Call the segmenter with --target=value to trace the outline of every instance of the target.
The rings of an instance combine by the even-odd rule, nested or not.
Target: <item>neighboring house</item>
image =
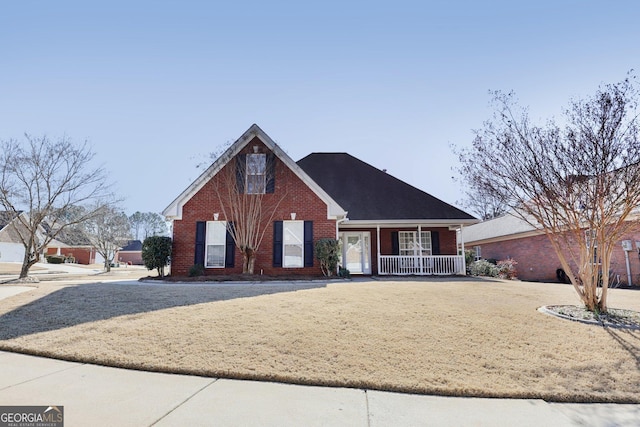
[[[131,265],[143,265],[144,263],[142,259],[142,242],[139,240],[129,240],[126,245],[119,249],[116,255],[115,259],[120,263]]]
[[[294,274],[317,275],[322,273],[314,254],[314,243],[321,238],[339,238],[342,243],[342,265],[355,274],[464,274],[464,257],[458,254],[457,233],[463,226],[478,222],[474,217],[345,153],[314,153],[296,163],[255,123],[162,212],[173,224],[172,275],[185,275],[193,265],[200,264],[205,267],[205,274],[229,274],[242,272],[241,254],[225,231],[226,221],[235,219],[221,217],[223,210],[212,188],[228,168],[236,168],[237,162],[249,162],[249,156],[273,156],[273,178],[263,186],[264,197],[285,197],[278,206],[272,225],[266,233],[257,256],[255,273],[272,275]],[[256,178],[252,175],[239,177],[248,189]]]
[[[502,259],[511,258],[517,262],[517,277],[522,280],[535,281],[559,281],[557,272],[561,267],[560,262],[549,240],[542,230],[532,226],[519,218],[511,214],[506,214],[500,217],[467,227],[462,231],[466,247],[475,250],[476,258],[493,259],[498,261]],[[628,284],[628,275],[631,275],[632,284],[640,284],[640,231],[624,237],[614,249],[611,262],[612,275],[619,275],[621,282]]]
[[[81,230],[73,227],[66,227],[46,247],[45,255],[60,255],[64,256],[69,260],[74,263],[86,265],[95,264],[104,264],[104,258],[98,253],[89,240]]]
[[[23,262],[25,252],[24,247],[16,231],[10,224],[17,219],[13,212],[5,211],[0,211],[0,262]]]

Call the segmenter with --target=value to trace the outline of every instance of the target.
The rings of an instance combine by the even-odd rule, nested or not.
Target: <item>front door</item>
[[[340,239],[342,243],[342,256],[341,265],[347,269],[352,274],[371,274],[370,238],[370,232],[344,232],[340,234]]]

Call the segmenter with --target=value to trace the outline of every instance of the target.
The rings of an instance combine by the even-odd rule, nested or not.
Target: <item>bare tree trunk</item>
[[[39,261],[39,256],[38,258],[37,253],[34,257],[33,254],[26,250],[25,251],[24,259],[22,265],[20,274],[19,279],[24,279],[28,277],[28,274],[30,269],[33,265]]]
[[[242,248],[243,260],[243,274],[254,274],[255,262],[255,257],[256,255],[254,250],[250,248]]]

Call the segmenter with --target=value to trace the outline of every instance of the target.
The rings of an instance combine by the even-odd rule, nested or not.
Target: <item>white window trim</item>
[[[207,221],[206,226],[205,254],[205,268],[225,268],[226,258],[226,221]],[[222,246],[222,265],[209,265],[209,246]],[[222,241],[222,243],[218,242],[210,242],[210,237],[212,237],[210,233],[210,227],[215,227],[224,226],[224,231]]]
[[[284,220],[283,223],[283,243],[282,241],[283,251],[282,256],[283,268],[304,268],[304,221],[296,220]],[[288,261],[290,257],[287,257],[287,248],[292,246],[299,246],[301,249],[300,264],[297,263],[293,265],[289,265],[287,261]],[[299,242],[295,242],[287,244],[288,238],[296,238],[295,234],[291,233],[287,234],[288,230],[288,226],[292,226],[294,225],[300,229],[294,231],[300,231],[300,235]]]
[[[475,246],[473,247],[474,251],[474,260],[477,261],[481,259],[482,259],[482,257],[481,246]]]
[[[405,256],[429,256],[433,255],[431,232],[432,231],[426,230],[421,231],[422,236],[421,243],[418,239],[417,231],[398,231],[399,249],[399,255]],[[403,235],[407,236],[410,235],[409,242],[411,243],[411,247],[407,248],[403,248]],[[422,251],[428,252],[427,254],[423,255]],[[420,243],[422,244],[422,248],[420,248]],[[404,241],[406,241],[406,237],[405,237]]]

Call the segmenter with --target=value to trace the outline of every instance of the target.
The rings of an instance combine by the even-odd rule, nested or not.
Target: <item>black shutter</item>
[[[273,252],[273,267],[283,267],[283,221],[275,221],[274,224]]]
[[[229,268],[234,267],[235,255],[235,249],[236,245],[232,235],[227,228],[226,235],[225,258],[225,268]],[[228,225],[229,229],[233,229],[234,225],[232,221]]]
[[[304,267],[313,267],[314,259],[313,232],[313,221],[304,221]]]
[[[265,193],[275,193],[275,186],[276,156],[272,153],[266,154],[266,182]]]
[[[246,166],[246,154],[238,154],[236,157],[236,184],[238,193],[243,194],[245,191]]]
[[[391,242],[392,254],[390,255],[399,255],[399,235],[398,231],[392,231],[391,234]]]
[[[435,231],[431,231],[432,255],[440,255],[440,249],[439,232]]]
[[[206,235],[206,221],[196,221],[195,251],[194,264],[197,265],[204,266],[205,245]]]

